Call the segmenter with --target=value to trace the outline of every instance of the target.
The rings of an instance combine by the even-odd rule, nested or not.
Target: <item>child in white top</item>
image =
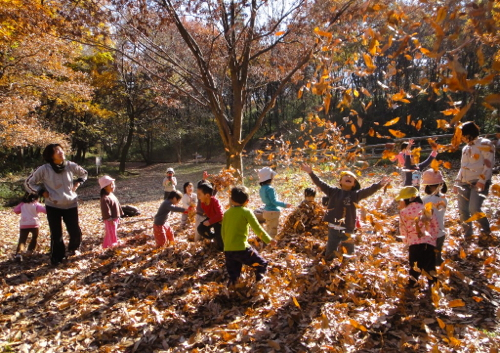
[[[169,167],[166,172],[166,176],[163,180],[162,184],[164,189],[164,201],[168,197],[171,192],[176,190],[177,181],[175,175],[174,177],[175,172],[173,168]]]
[[[433,204],[433,211],[437,218],[439,229],[436,244],[436,265],[442,265],[443,260],[441,255],[446,233],[444,222],[447,205],[447,200],[444,195],[447,191],[447,187],[442,174],[440,171],[436,171],[432,169],[427,169],[422,175],[422,181],[421,185],[425,187],[424,191],[426,195],[422,199],[424,205],[430,202]]]
[[[186,182],[183,186],[184,193],[182,199],[182,206],[187,210],[182,214],[181,221],[182,226],[186,226],[190,223],[190,219],[189,215],[192,214],[194,215],[196,212],[197,194],[193,192],[194,188],[193,184],[190,182]]]
[[[40,221],[37,213],[46,213],[45,207],[38,202],[38,195],[26,193],[21,203],[16,206],[13,211],[17,214],[21,214],[20,225],[20,234],[18,244],[16,251],[16,260],[20,261],[22,260],[21,253],[25,251],[28,236],[31,232],[32,237],[28,247],[28,252],[31,253],[36,249],[37,243],[37,239],[39,232]]]

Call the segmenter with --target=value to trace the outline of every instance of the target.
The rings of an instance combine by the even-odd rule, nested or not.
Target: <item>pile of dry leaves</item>
[[[0,211],[0,267],[2,275],[0,291],[0,351],[33,352],[324,352],[496,352],[500,346],[498,320],[500,300],[500,255],[496,243],[488,248],[479,248],[476,241],[466,244],[462,241],[454,196],[450,194],[447,216],[449,233],[444,250],[445,263],[438,269],[439,286],[432,291],[424,290],[413,295],[405,291],[408,270],[406,251],[397,231],[397,217],[393,202],[396,187],[377,194],[360,205],[363,218],[355,254],[327,264],[322,258],[326,231],[321,221],[322,206],[302,204],[296,209],[283,211],[283,227],[277,246],[269,247],[255,241],[263,256],[270,261],[269,274],[264,282],[254,286],[252,268],[245,268],[241,283],[235,291],[227,291],[223,255],[209,244],[186,241],[194,227],[181,230],[177,213],[171,219],[178,241],[173,247],[154,249],[151,217],[161,202],[161,189],[147,201],[143,192],[134,204],[142,210],[141,217],[125,219],[120,228],[121,246],[103,251],[101,247],[103,231],[99,221],[98,200],[85,201],[79,208],[84,236],[82,252],[57,268],[48,265],[48,233],[45,221],[41,231],[41,253],[17,263],[11,258],[17,239],[17,217],[9,210]],[[282,170],[280,180],[274,184],[281,198],[298,205],[302,197],[302,186],[312,186],[305,173],[296,171],[288,177]],[[145,174],[117,182],[117,197],[134,201],[127,193],[135,183],[144,183]],[[498,195],[490,195],[486,202],[485,211],[498,229]],[[371,177],[360,179],[365,186],[389,173],[382,169],[374,171]],[[259,206],[254,188],[251,207]],[[227,205],[227,194],[220,194],[221,201]],[[161,185],[161,170],[154,178]]]

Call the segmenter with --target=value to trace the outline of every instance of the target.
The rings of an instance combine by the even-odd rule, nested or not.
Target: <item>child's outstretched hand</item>
[[[384,186],[388,184],[392,181],[392,178],[388,176],[386,176],[382,178],[380,182],[380,184]]]
[[[312,172],[312,167],[306,163],[303,163],[300,167],[300,169],[304,171],[309,174]]]

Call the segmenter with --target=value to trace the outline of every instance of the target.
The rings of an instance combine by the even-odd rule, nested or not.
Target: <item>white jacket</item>
[[[492,178],[492,169],[495,159],[495,147],[489,139],[479,137],[471,143],[464,146],[462,152],[461,167],[457,176],[456,182],[464,184],[478,181],[484,184],[484,183]]]

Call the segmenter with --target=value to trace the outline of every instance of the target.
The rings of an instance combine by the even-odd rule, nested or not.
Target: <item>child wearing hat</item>
[[[386,177],[366,188],[361,189],[360,184],[353,173],[349,171],[344,171],[340,173],[339,187],[330,186],[319,178],[308,164],[302,164],[300,169],[308,173],[315,185],[319,187],[321,191],[327,195],[329,199],[326,212],[323,220],[328,223],[329,228],[328,233],[328,239],[325,251],[325,259],[332,260],[341,244],[340,253],[344,247],[349,255],[354,252],[354,242],[351,236],[355,231],[356,226],[356,209],[355,204],[372,195],[386,185],[391,181],[390,177]]]
[[[436,258],[435,251],[437,235],[439,231],[438,221],[431,208],[430,210],[425,207],[417,189],[412,186],[406,186],[401,189],[395,200],[400,201],[400,224],[399,226],[401,235],[405,237],[405,241],[408,246],[409,256],[409,275],[410,273],[409,286],[414,287],[423,269],[430,277],[431,282],[435,282],[435,278],[432,274],[435,269],[435,262]]]
[[[263,213],[263,217],[265,221],[265,229],[271,238],[273,238],[277,235],[279,222],[280,212],[279,207],[284,208],[292,207],[290,204],[277,200],[277,195],[275,190],[271,184],[277,173],[269,167],[264,167],[258,171],[259,183],[261,187],[259,191],[259,194],[263,203],[265,204]]]
[[[437,218],[439,229],[436,244],[436,265],[441,265],[443,261],[442,256],[442,250],[444,243],[446,231],[444,226],[445,214],[447,207],[447,200],[444,195],[447,191],[447,187],[442,174],[439,170],[427,169],[422,175],[422,181],[421,185],[424,186],[424,193],[426,194],[422,199],[424,206],[431,202],[433,206],[433,211]]]
[[[177,181],[175,175],[174,177],[175,172],[173,168],[169,167],[166,172],[166,176],[163,180],[164,196],[164,201],[169,196],[171,192],[176,190]]]
[[[114,179],[106,175],[99,178],[98,182],[101,189],[100,196],[100,202],[102,217],[105,228],[105,234],[103,242],[103,249],[108,248],[118,244],[117,231],[119,222],[119,218],[124,215],[119,202],[114,193],[115,188]]]

